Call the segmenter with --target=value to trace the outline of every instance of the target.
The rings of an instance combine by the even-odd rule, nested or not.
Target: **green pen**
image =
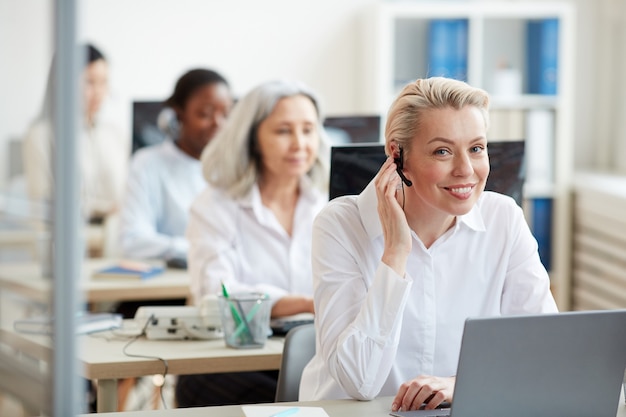
[[[242,320],[237,310],[233,304],[229,300],[229,305],[230,307],[231,313],[235,322],[235,325],[238,326],[242,323]],[[225,299],[229,299],[229,295],[223,281],[221,282],[222,292],[222,293]]]

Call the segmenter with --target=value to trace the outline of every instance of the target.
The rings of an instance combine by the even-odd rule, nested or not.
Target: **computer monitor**
[[[353,143],[375,143],[380,141],[381,117],[374,115],[351,115],[349,116],[330,116],[325,119],[323,125],[333,145],[337,145]],[[162,101],[132,101],[132,148],[133,152],[143,147],[152,145],[162,142],[166,137],[165,133],[158,127],[158,118],[164,106]]]
[[[379,143],[369,143],[365,144],[357,144],[337,145],[331,147],[330,172],[329,199],[333,199],[339,196],[346,195],[355,195],[360,193],[377,173],[386,158],[384,150],[384,145]]]
[[[163,101],[133,101],[132,106],[132,151],[134,152],[141,148],[163,142],[166,138],[165,134],[158,126],[158,118],[164,106]]]
[[[525,159],[525,143],[522,139],[515,141],[488,141],[488,148],[490,163],[490,172],[485,189],[491,191],[495,191],[509,196],[515,199],[518,205],[522,206],[523,198],[523,186],[525,179],[526,166]]]
[[[347,116],[330,116],[325,119],[323,125],[330,138],[332,144],[340,145],[354,143],[375,143],[380,142],[381,135],[380,131],[381,127],[381,120],[380,116],[374,115],[351,115]]]
[[[331,146],[329,199],[344,195],[355,195],[361,192],[376,174],[385,160],[384,145],[380,143],[368,143]],[[486,184],[485,190],[494,191],[511,196],[521,207],[523,198],[522,191],[525,177],[524,150],[524,141],[489,141],[488,146],[491,171]]]

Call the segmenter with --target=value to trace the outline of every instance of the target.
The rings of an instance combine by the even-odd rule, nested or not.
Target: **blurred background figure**
[[[121,247],[123,256],[135,259],[165,259],[172,266],[185,267],[188,243],[185,237],[189,207],[193,201],[206,186],[199,158],[204,148],[214,137],[224,123],[234,102],[226,79],[214,71],[200,68],[188,71],[178,79],[173,93],[164,103],[166,107],[159,118],[167,137],[164,142],[137,150],[132,159],[126,192],[121,213]]]
[[[79,135],[81,139],[77,146],[81,193],[81,205],[86,221],[91,224],[101,224],[118,211],[124,189],[130,152],[130,140],[117,125],[98,116],[107,95],[109,84],[109,68],[105,57],[95,46],[88,44],[84,46],[85,65],[81,81],[82,107],[83,114]],[[29,128],[23,142],[23,160],[28,196],[34,201],[49,204],[54,196],[54,185],[52,163],[54,142],[52,126],[52,116],[54,111],[55,73],[53,64],[50,69],[47,88],[41,112]],[[111,226],[105,233],[104,241],[114,241],[117,233],[115,226]],[[107,243],[102,243],[101,252]]]
[[[231,109],[233,102],[230,88],[225,78],[216,72],[208,69],[199,68],[188,71],[177,80],[173,93],[164,103],[164,108],[159,117],[159,126],[167,136],[163,142],[139,149],[132,157],[126,192],[122,205],[120,242],[123,256],[134,259],[164,259],[170,267],[186,268],[188,244],[185,234],[189,209],[193,201],[207,185],[203,177],[200,156],[206,144],[210,142],[223,125]],[[141,305],[184,305],[187,299],[158,299],[147,301],[128,301],[117,304],[115,312],[131,319]],[[134,398],[141,398],[145,387],[154,389],[151,378],[145,377],[139,380],[130,392],[121,392],[120,397],[127,409],[142,409],[146,405],[139,401],[133,406],[128,404]],[[174,383],[173,378],[168,378],[170,384]],[[126,385],[132,385],[134,381],[128,381]]]
[[[209,184],[192,205],[187,231],[190,247],[188,259],[194,300],[198,305],[207,294],[220,294],[222,282],[230,293],[257,292],[268,294],[272,305],[271,313],[273,317],[313,312],[311,261],[311,236],[313,219],[327,202],[328,174],[328,142],[323,128],[319,100],[309,87],[295,81],[275,81],[262,84],[251,91],[236,104],[224,128],[207,147],[202,156],[202,164],[205,178]],[[179,376],[175,397],[179,407],[267,402],[274,402],[277,376],[276,371]]]
[[[79,157],[82,180],[83,205],[85,214],[90,221],[97,221],[118,209],[121,196],[123,191],[130,147],[129,139],[124,137],[118,127],[107,121],[99,120],[98,115],[108,91],[108,64],[103,54],[94,45],[86,44],[85,49],[86,64],[81,82],[83,111],[82,136],[86,139],[79,144]],[[52,180],[51,153],[53,145],[51,118],[54,110],[53,99],[55,93],[53,65],[51,67],[47,89],[41,113],[29,129],[24,141],[24,165],[27,178],[27,186],[29,194],[32,198],[50,200],[53,184]]]

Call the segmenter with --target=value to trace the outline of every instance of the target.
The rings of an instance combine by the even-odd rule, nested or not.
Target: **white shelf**
[[[575,8],[570,2],[497,2],[395,1],[376,4],[368,18],[364,33],[364,75],[366,84],[373,86],[366,99],[368,107],[384,116],[402,86],[411,81],[428,76],[428,21],[435,19],[468,19],[468,60],[467,65],[468,83],[491,92],[491,110],[495,113],[493,118],[499,133],[489,137],[498,140],[526,139],[527,121],[530,113],[536,110],[548,110],[554,113],[551,153],[553,163],[549,171],[552,177],[541,183],[536,182],[525,185],[525,198],[553,198],[552,268],[550,272],[557,302],[562,310],[568,309],[570,304],[571,234],[571,181],[573,170],[573,108],[575,36]],[[555,18],[559,20],[558,45],[557,95],[525,94],[528,75],[526,71],[526,28],[529,20]],[[496,70],[502,62],[518,71],[521,77],[520,94],[499,96],[494,94]],[[534,179],[542,177],[535,174]]]
[[[555,185],[552,183],[525,183],[523,190],[523,195],[525,199],[551,198],[555,198]]]
[[[524,94],[512,97],[508,96],[503,97],[496,95],[491,95],[490,100],[490,109],[495,110],[503,109],[520,110],[543,109],[557,109],[558,105],[558,96]]]
[[[599,191],[620,198],[626,199],[626,176],[611,173],[588,171],[580,171],[575,174],[574,179],[574,188],[578,190],[590,189]]]

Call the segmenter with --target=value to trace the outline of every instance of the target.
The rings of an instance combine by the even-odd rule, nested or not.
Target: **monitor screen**
[[[343,145],[331,146],[331,158],[329,199],[344,195],[352,195],[359,194],[374,177],[385,160],[384,145],[379,143],[371,144]],[[486,186],[486,190],[495,191],[513,197],[520,206],[522,205],[522,191],[524,179],[524,141],[489,141],[488,148],[491,170]]]
[[[380,130],[381,119],[380,116],[364,115],[354,115],[350,116],[329,116],[324,121],[324,127],[330,138],[332,144],[337,144],[337,145],[353,143],[375,143],[380,142],[381,137]]]
[[[337,116],[327,117],[323,123],[332,145],[337,145],[353,143],[374,142],[380,142],[380,116]],[[132,148],[133,152],[140,148],[162,142],[166,136],[158,126],[158,118],[163,107],[163,101],[134,101],[132,105]]]
[[[525,179],[525,143],[522,139],[515,141],[488,141],[488,148],[490,163],[490,172],[485,189],[491,191],[495,191],[510,196],[515,199],[518,205],[522,206],[523,194],[523,186]]]
[[[379,143],[372,143],[368,144],[339,145],[331,147],[330,174],[329,199],[344,195],[354,195],[360,193],[377,173],[386,158],[383,145]]]
[[[158,117],[163,107],[163,102],[159,101],[134,101],[132,105],[132,151],[134,152],[143,147],[161,143],[166,137],[165,133],[158,127]]]

